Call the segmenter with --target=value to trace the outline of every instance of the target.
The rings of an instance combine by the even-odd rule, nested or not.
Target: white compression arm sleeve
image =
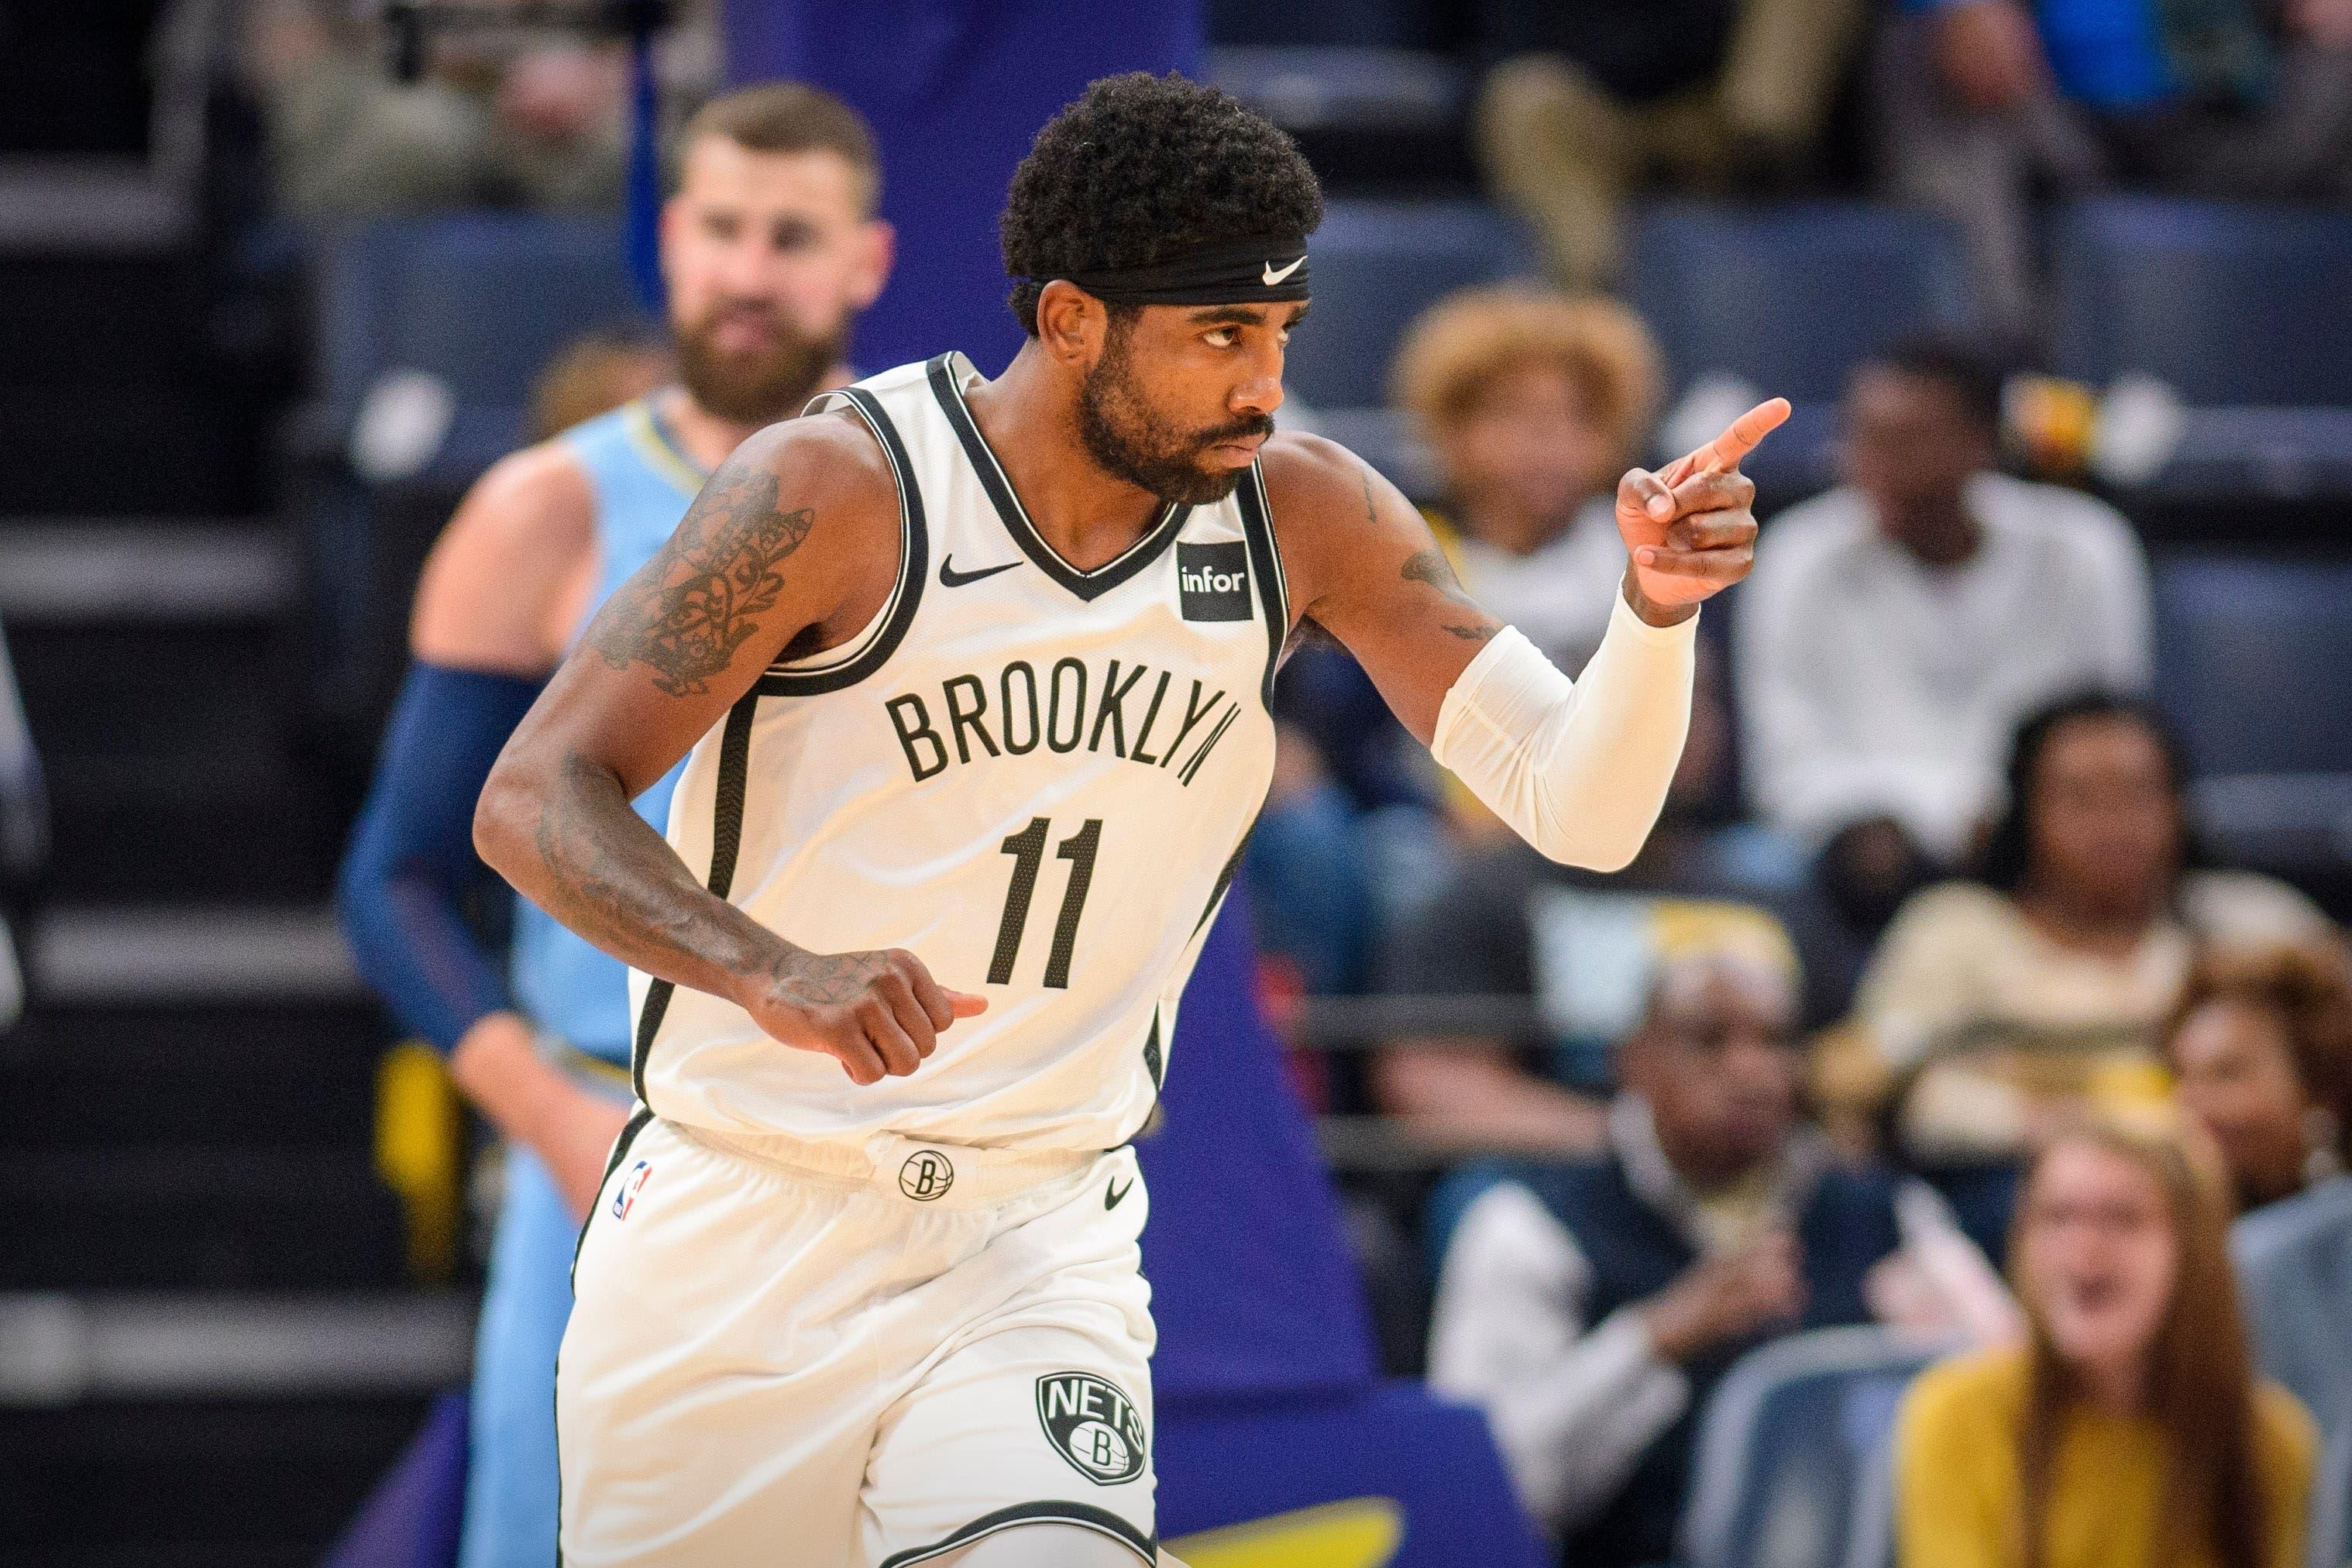
[[[1514,627],[1498,633],[1461,674],[1444,700],[1431,747],[1433,755],[1529,844],[1555,861],[1602,871],[1620,870],[1636,856],[1660,813],[1686,735],[1691,708],[1697,616],[1664,629],[1642,621],[1620,595],[1606,636],[1580,678],[1572,682]]]

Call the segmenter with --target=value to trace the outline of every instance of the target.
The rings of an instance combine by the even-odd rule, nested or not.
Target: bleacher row
[[[2053,218],[2051,370],[2098,390],[2126,376],[2155,376],[2182,405],[2175,455],[2116,500],[2158,541],[2159,693],[2187,733],[2210,826],[2227,848],[2253,865],[2320,873],[2352,860],[2352,692],[2336,675],[2352,654],[2352,624],[2339,612],[2352,585],[2338,516],[2352,493],[2352,353],[2325,352],[2352,327],[2352,215],[2121,198],[2079,203]],[[608,224],[528,216],[472,214],[376,223],[326,241],[313,273],[318,396],[294,425],[296,489],[351,688],[343,703],[363,751],[396,675],[407,590],[425,547],[467,483],[518,439],[530,381],[570,336],[638,312]],[[1679,202],[1651,205],[1636,218],[1628,292],[1664,347],[1671,400],[1723,381],[1792,397],[1792,424],[1752,460],[1768,512],[1832,480],[1837,401],[1856,361],[1907,332],[1965,330],[1974,315],[1956,241],[1936,218],[1851,202],[1748,208]],[[1297,411],[1426,499],[1429,464],[1384,397],[1390,356],[1416,313],[1456,288],[1535,277],[1533,248],[1510,218],[1476,200],[1335,200],[1313,242],[1318,298],[1286,369]]]

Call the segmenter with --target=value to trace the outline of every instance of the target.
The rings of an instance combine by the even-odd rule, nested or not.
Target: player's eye
[[[1216,327],[1203,334],[1203,340],[1212,347],[1221,349],[1232,347],[1237,341],[1236,330],[1231,327]]]

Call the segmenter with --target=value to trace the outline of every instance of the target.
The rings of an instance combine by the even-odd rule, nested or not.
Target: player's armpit
[[[1269,507],[1296,614],[1325,628],[1354,655],[1397,716],[1424,745],[1432,739],[1444,695],[1468,663],[1502,626],[1465,593],[1423,517],[1395,487],[1346,448],[1315,437],[1286,433],[1267,442],[1262,459]]]

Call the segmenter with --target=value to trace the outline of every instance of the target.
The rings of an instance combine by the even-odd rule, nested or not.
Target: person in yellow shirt
[[[1922,1375],[1907,1393],[1897,1426],[1896,1458],[1900,1568],[2294,1568],[2302,1554],[2317,1438],[2312,1419],[2288,1393],[2254,1379],[2225,1245],[2230,1203],[2221,1173],[2163,1121],[2111,1115],[2061,1131],[2043,1146],[2028,1175],[2011,1242],[2012,1279],[2031,1325],[2027,1342],[1947,1363]]]

